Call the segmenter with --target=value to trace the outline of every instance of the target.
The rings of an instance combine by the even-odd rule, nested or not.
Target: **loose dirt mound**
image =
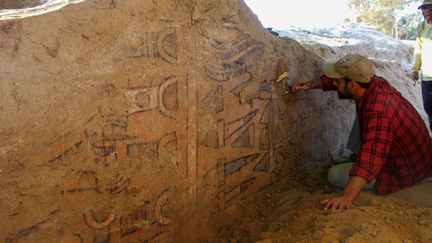
[[[428,199],[421,201],[406,201],[394,195],[385,197],[379,196],[371,192],[362,192],[351,209],[344,211],[325,211],[319,203],[324,199],[337,195],[340,191],[327,186],[322,189],[312,189],[301,184],[290,183],[279,188],[266,191],[258,196],[259,204],[255,207],[250,207],[245,203],[230,211],[242,213],[232,217],[235,223],[223,225],[220,229],[214,242],[257,242],[264,243],[287,242],[346,242],[350,243],[367,242],[399,242],[403,243],[416,242],[432,242],[432,202],[431,197],[432,183],[426,183],[413,189],[418,196],[428,192]]]

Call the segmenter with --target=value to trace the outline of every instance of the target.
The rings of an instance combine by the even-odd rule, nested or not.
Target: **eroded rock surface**
[[[0,0],[0,9],[17,9],[28,8],[40,5],[45,3],[49,0]]]
[[[299,170],[326,161],[340,152],[345,145],[354,111],[352,103],[338,101],[336,95],[319,91],[283,95],[282,91],[303,74],[313,77],[320,68],[321,59],[290,39],[277,39],[263,28],[242,0],[157,0],[99,0],[88,1],[36,17],[0,22],[0,162],[0,187],[3,192],[0,197],[0,239],[9,242],[120,242],[149,241],[166,242],[193,239],[194,233],[174,234],[190,223],[189,215],[194,214],[195,225],[214,217],[223,217],[227,208],[277,182],[295,175]],[[274,82],[283,71],[290,74],[281,84]]]

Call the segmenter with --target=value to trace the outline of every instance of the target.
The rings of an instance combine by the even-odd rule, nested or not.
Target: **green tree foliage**
[[[419,11],[416,13],[408,14],[404,16],[403,16],[397,21],[398,27],[399,32],[397,37],[400,39],[413,40],[415,40],[417,36],[417,29],[419,22],[421,22],[423,18],[422,17]]]
[[[350,7],[358,11],[357,23],[365,23],[369,25],[374,26],[385,33],[385,34],[406,39],[412,39],[415,34],[416,23],[412,22],[418,22],[419,17],[419,13],[410,13],[405,16],[396,16],[396,11],[404,9],[408,4],[415,3],[421,4],[421,0],[349,0]]]

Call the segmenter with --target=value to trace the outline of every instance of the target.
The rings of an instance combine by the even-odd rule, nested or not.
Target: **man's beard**
[[[345,94],[338,91],[338,95],[339,99],[353,99],[353,95],[351,94]]]

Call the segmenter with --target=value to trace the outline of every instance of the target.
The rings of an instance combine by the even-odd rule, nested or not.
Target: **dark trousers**
[[[421,82],[422,90],[422,95],[424,108],[428,116],[429,122],[429,126],[432,131],[432,81],[423,81]]]

